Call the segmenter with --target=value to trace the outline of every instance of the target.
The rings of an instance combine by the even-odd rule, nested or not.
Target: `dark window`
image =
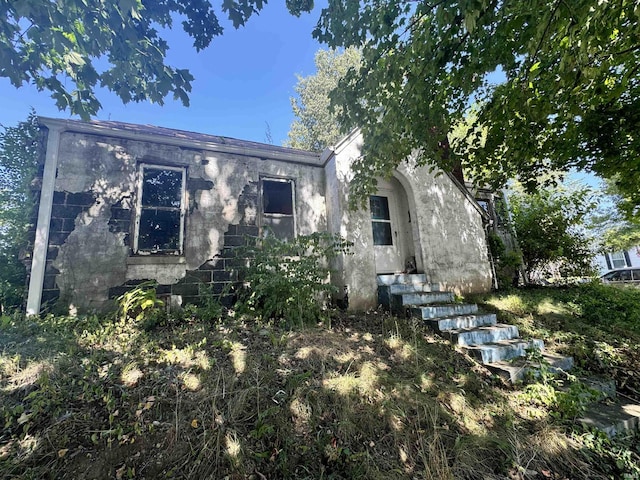
[[[489,201],[484,199],[476,199],[477,202],[480,206],[486,213],[490,215]]]
[[[134,246],[135,252],[156,253],[182,253],[182,237],[184,218],[183,200],[184,192],[184,180],[185,172],[184,168],[160,167],[145,165],[141,165],[141,184],[139,190],[139,197],[137,217],[137,233]]]
[[[294,238],[295,234],[294,199],[293,198],[293,181],[289,180],[268,180],[266,179],[262,181],[262,223],[265,235],[272,234],[280,239],[287,240]]]
[[[630,270],[622,270],[624,271],[620,271],[620,273],[619,280],[624,281],[629,281],[632,279]]]
[[[291,182],[289,181],[275,181],[263,180],[263,199],[264,213],[272,214],[293,215],[293,204]]]
[[[388,198],[383,196],[370,196],[370,207],[372,222],[372,226],[374,245],[393,245],[392,231],[391,226]]]

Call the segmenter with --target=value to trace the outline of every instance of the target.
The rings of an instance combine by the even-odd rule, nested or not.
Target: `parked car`
[[[629,283],[640,284],[640,268],[623,268],[612,270],[604,274],[599,278],[605,283]]]

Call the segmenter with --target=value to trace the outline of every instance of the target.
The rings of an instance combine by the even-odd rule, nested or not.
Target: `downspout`
[[[40,314],[42,292],[45,272],[49,233],[57,166],[60,141],[60,136],[63,130],[60,126],[49,126],[43,177],[35,235],[26,311],[27,315],[36,315]]]

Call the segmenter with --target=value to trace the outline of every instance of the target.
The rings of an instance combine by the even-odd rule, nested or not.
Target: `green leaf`
[[[85,61],[83,57],[79,54],[76,52],[69,51],[63,57],[65,62],[71,64],[79,66],[85,65]]]

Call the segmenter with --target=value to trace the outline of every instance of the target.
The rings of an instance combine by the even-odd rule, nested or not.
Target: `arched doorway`
[[[370,207],[376,269],[376,273],[380,274],[387,273],[397,273],[415,269],[415,252],[410,208],[405,190],[396,178],[385,180],[379,179],[377,193],[370,197]]]

